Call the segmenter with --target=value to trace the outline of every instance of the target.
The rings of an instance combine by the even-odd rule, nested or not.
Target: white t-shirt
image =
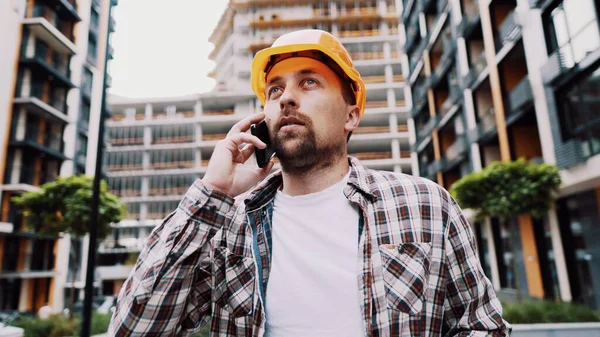
[[[350,203],[343,193],[349,174],[340,182],[320,192],[306,195],[293,197],[278,191],[274,201],[272,236],[272,263],[266,293],[266,336],[271,337],[330,337],[341,336],[345,337],[364,336],[364,326],[360,309],[357,272],[358,264],[358,229],[359,215],[357,207]]]

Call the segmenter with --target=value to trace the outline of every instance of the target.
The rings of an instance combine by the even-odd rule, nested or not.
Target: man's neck
[[[299,174],[282,172],[283,185],[282,192],[287,195],[293,196],[304,195],[319,192],[337,183],[348,173],[349,167],[347,156],[343,156],[334,162],[327,165],[318,166],[311,170]]]

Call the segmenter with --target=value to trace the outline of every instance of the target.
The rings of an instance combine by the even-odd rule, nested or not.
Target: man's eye
[[[315,80],[311,79],[307,79],[305,82],[306,85],[315,85],[317,82]]]
[[[273,88],[271,88],[268,93],[269,98],[272,95],[277,93],[279,89],[280,88],[275,87]]]

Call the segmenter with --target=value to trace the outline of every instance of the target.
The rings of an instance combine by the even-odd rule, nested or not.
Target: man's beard
[[[303,126],[304,130],[283,135],[278,130],[273,139],[272,146],[281,164],[283,171],[290,174],[306,174],[318,169],[332,166],[336,161],[344,152],[344,145],[332,143],[318,146],[316,136],[310,122]]]

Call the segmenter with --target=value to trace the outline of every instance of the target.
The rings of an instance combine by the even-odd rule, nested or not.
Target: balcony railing
[[[66,115],[66,94],[62,96],[65,99],[56,99],[51,93],[49,88],[44,86],[44,84],[39,82],[35,82],[31,84],[29,96],[37,98],[56,109],[57,110]]]
[[[227,134],[225,133],[217,133],[215,134],[202,134],[202,140],[204,141],[208,141],[221,140],[225,138]]]
[[[466,87],[471,87],[475,82],[481,73],[487,66],[487,61],[484,50],[477,58],[473,64],[470,68],[466,76],[465,74],[464,82]]]
[[[516,13],[513,9],[508,15],[500,26],[498,32],[499,43],[497,45],[498,50],[505,44],[509,42],[514,41],[519,35],[521,31],[521,25],[517,21]]]
[[[383,35],[379,29],[372,29],[370,30],[352,30],[342,31],[338,32],[338,36],[341,38],[361,37],[365,37],[378,36]]]
[[[186,160],[181,160],[183,161],[160,162],[151,163],[151,168],[154,169],[173,169],[190,168],[194,166],[194,161],[190,160],[184,161]]]
[[[426,84],[426,80],[424,78],[423,80],[419,80],[415,83],[414,88],[413,95],[414,105],[416,106],[420,106],[426,103],[427,101],[427,92],[428,88]]]
[[[439,117],[437,116],[433,116],[429,118],[429,119],[425,124],[418,128],[418,138],[421,140],[425,138],[430,135],[432,131],[435,127],[439,121]]]
[[[387,83],[386,76],[384,75],[379,75],[377,76],[367,76],[363,77],[363,80],[365,84]],[[393,82],[402,82],[405,78],[401,75],[395,75],[391,78]]]
[[[474,0],[471,6],[466,7],[462,17],[462,19],[457,28],[458,33],[460,36],[464,36],[468,35],[472,28],[474,24],[478,22],[479,16],[479,7],[478,3]]]
[[[160,144],[181,143],[186,143],[194,141],[194,135],[180,135],[182,136],[162,137],[157,137],[155,138],[153,143],[156,144]]]
[[[360,152],[358,153],[351,153],[350,155],[360,160],[377,160],[392,159],[392,152]]]
[[[112,146],[113,145],[123,146],[130,145],[143,145],[144,141],[143,137],[137,137],[133,138],[111,138],[110,142]]]
[[[461,93],[459,88],[455,86],[450,88],[448,98],[441,104],[439,109],[438,110],[440,117],[441,117],[445,116],[460,99],[461,97]]]
[[[416,66],[418,62],[423,56],[423,52],[427,45],[427,39],[422,39],[416,49],[415,49],[410,57],[409,64],[410,71],[411,75]]]
[[[189,186],[183,186],[179,187],[157,188],[151,188],[149,191],[149,195],[152,196],[156,196],[177,195],[182,195],[186,193],[189,188]]]
[[[480,136],[484,135],[493,130],[496,128],[495,111],[493,107],[491,107],[485,112],[483,114],[480,118],[479,125],[478,123],[479,132]]]
[[[467,148],[467,144],[466,139],[464,135],[458,135],[456,139],[453,144],[448,147],[445,152],[444,155],[447,164],[452,162],[465,152]]]
[[[388,126],[360,126],[352,132],[355,134],[369,134],[386,133],[390,133],[390,127]]]
[[[533,101],[533,94],[530,82],[527,76],[526,76],[513,88],[509,94],[509,106],[510,110],[509,113],[515,113],[525,105]]]
[[[109,191],[110,193],[120,197],[137,197],[141,196],[141,190],[139,189],[123,189],[125,190],[117,189],[113,189]]]
[[[369,60],[380,59],[384,59],[384,52],[380,51],[382,52],[367,52],[355,53],[351,53],[351,58],[356,61],[357,60]]]
[[[45,44],[38,40],[35,45],[34,58],[42,62],[53,69],[59,75],[68,78],[70,74],[69,71],[69,64],[68,59],[59,54],[55,53],[51,53],[49,49]]]
[[[386,101],[367,101],[365,106],[367,109],[376,108],[387,108],[388,106],[388,102]]]
[[[111,164],[106,166],[107,170],[107,171],[111,172],[124,171],[135,171],[142,170],[143,166],[142,163],[132,163],[130,164]]]
[[[226,109],[222,110],[211,110],[203,111],[203,115],[229,115],[234,114],[234,110],[232,109]]]
[[[27,16],[28,18],[37,17],[42,17],[46,19],[52,25],[60,31],[66,38],[72,42],[74,42],[74,38],[71,24],[65,22],[53,11],[49,7],[39,4],[41,5],[35,5],[32,11],[27,11],[28,15]]]

